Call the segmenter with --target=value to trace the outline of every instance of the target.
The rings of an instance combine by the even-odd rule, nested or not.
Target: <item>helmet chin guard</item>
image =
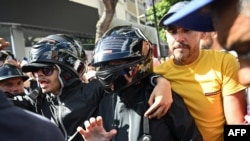
[[[146,63],[142,60],[137,60],[120,65],[114,66],[109,67],[102,70],[98,70],[96,73],[96,76],[100,82],[104,85],[106,92],[110,93],[119,91],[129,86],[138,82],[140,82],[141,79],[149,75],[152,71],[152,59],[148,59]],[[101,69],[101,68],[102,67],[98,68]]]

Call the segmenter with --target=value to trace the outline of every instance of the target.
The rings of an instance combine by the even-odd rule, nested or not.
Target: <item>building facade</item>
[[[94,41],[97,22],[104,9],[102,0],[21,0],[1,0],[0,11],[0,36],[11,42],[11,47],[6,49],[9,50],[20,60],[24,57],[28,57],[30,46],[42,37],[52,34],[61,33],[70,35],[79,40],[83,44],[84,49],[88,50],[89,62],[91,59],[91,50],[94,46]],[[145,12],[146,4],[150,3],[151,0],[119,0],[116,7],[116,12],[110,27],[118,25],[123,25],[132,24],[141,28],[148,36],[153,43],[158,44],[157,33],[155,29],[145,25]]]

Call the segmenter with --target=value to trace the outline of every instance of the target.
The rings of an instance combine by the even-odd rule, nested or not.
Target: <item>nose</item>
[[[24,91],[23,86],[16,86],[12,88],[12,92],[13,94],[17,94],[24,93]]]
[[[185,38],[186,35],[185,34],[181,29],[177,29],[177,33],[175,35],[175,40],[179,42],[183,42]]]
[[[41,69],[35,72],[33,72],[33,75],[36,77],[43,76],[44,75]]]

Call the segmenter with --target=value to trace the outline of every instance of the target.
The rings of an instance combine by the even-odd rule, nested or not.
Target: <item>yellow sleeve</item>
[[[245,89],[247,88],[239,84],[238,79],[239,63],[235,57],[231,54],[229,53],[225,53],[225,55],[223,59],[222,68],[223,79],[222,84],[222,94],[223,96],[233,94],[241,90]]]

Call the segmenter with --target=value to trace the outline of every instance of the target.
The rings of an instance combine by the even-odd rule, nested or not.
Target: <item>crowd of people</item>
[[[65,140],[70,140],[77,141],[83,139],[77,131],[77,127],[83,125],[84,121],[89,119],[90,117],[98,115],[98,107],[101,100],[104,96],[104,89],[102,84],[96,79],[91,80],[89,83],[84,83],[81,76],[83,75],[86,69],[86,55],[83,49],[78,42],[69,36],[61,34],[56,34],[45,37],[32,46],[30,53],[30,59],[28,64],[24,65],[20,68],[19,67],[8,63],[4,60],[1,69],[9,69],[2,75],[5,75],[5,82],[13,81],[13,84],[7,84],[8,86],[15,87],[20,84],[20,88],[18,92],[12,93],[5,89],[1,89],[14,105],[41,115],[47,118],[55,124],[62,131]],[[149,108],[144,111],[145,116],[152,118],[156,117],[159,118],[165,115],[166,112],[169,107],[165,103],[170,98],[166,98],[166,94],[157,92],[163,89],[167,92],[168,91],[165,87],[167,80],[164,84],[164,78],[155,78],[161,83],[157,86],[158,90],[153,91],[148,100],[150,104]],[[26,94],[23,94],[24,87],[23,82],[28,78],[21,73],[26,73],[31,72],[38,84],[33,90]],[[2,43],[6,42],[2,38]]]
[[[0,113],[2,117],[0,121],[0,140],[14,141],[18,140],[79,141],[83,140],[88,141],[150,141],[168,140],[177,141],[181,140],[206,141],[224,141],[224,125],[244,125],[250,123],[250,115],[247,115],[247,108],[246,91],[250,84],[249,70],[250,66],[250,25],[250,0],[194,0],[178,2],[170,7],[169,11],[163,16],[159,23],[165,30],[167,41],[171,55],[162,63],[154,65],[154,58],[152,54],[152,43],[139,28],[131,26],[117,26],[107,31],[96,44],[91,65],[94,76],[84,77],[88,67],[85,51],[75,39],[67,35],[61,34],[55,34],[46,36],[32,46],[28,61],[21,65],[11,53],[4,50],[11,44],[0,37]],[[236,51],[237,55],[228,52],[232,50]]]

